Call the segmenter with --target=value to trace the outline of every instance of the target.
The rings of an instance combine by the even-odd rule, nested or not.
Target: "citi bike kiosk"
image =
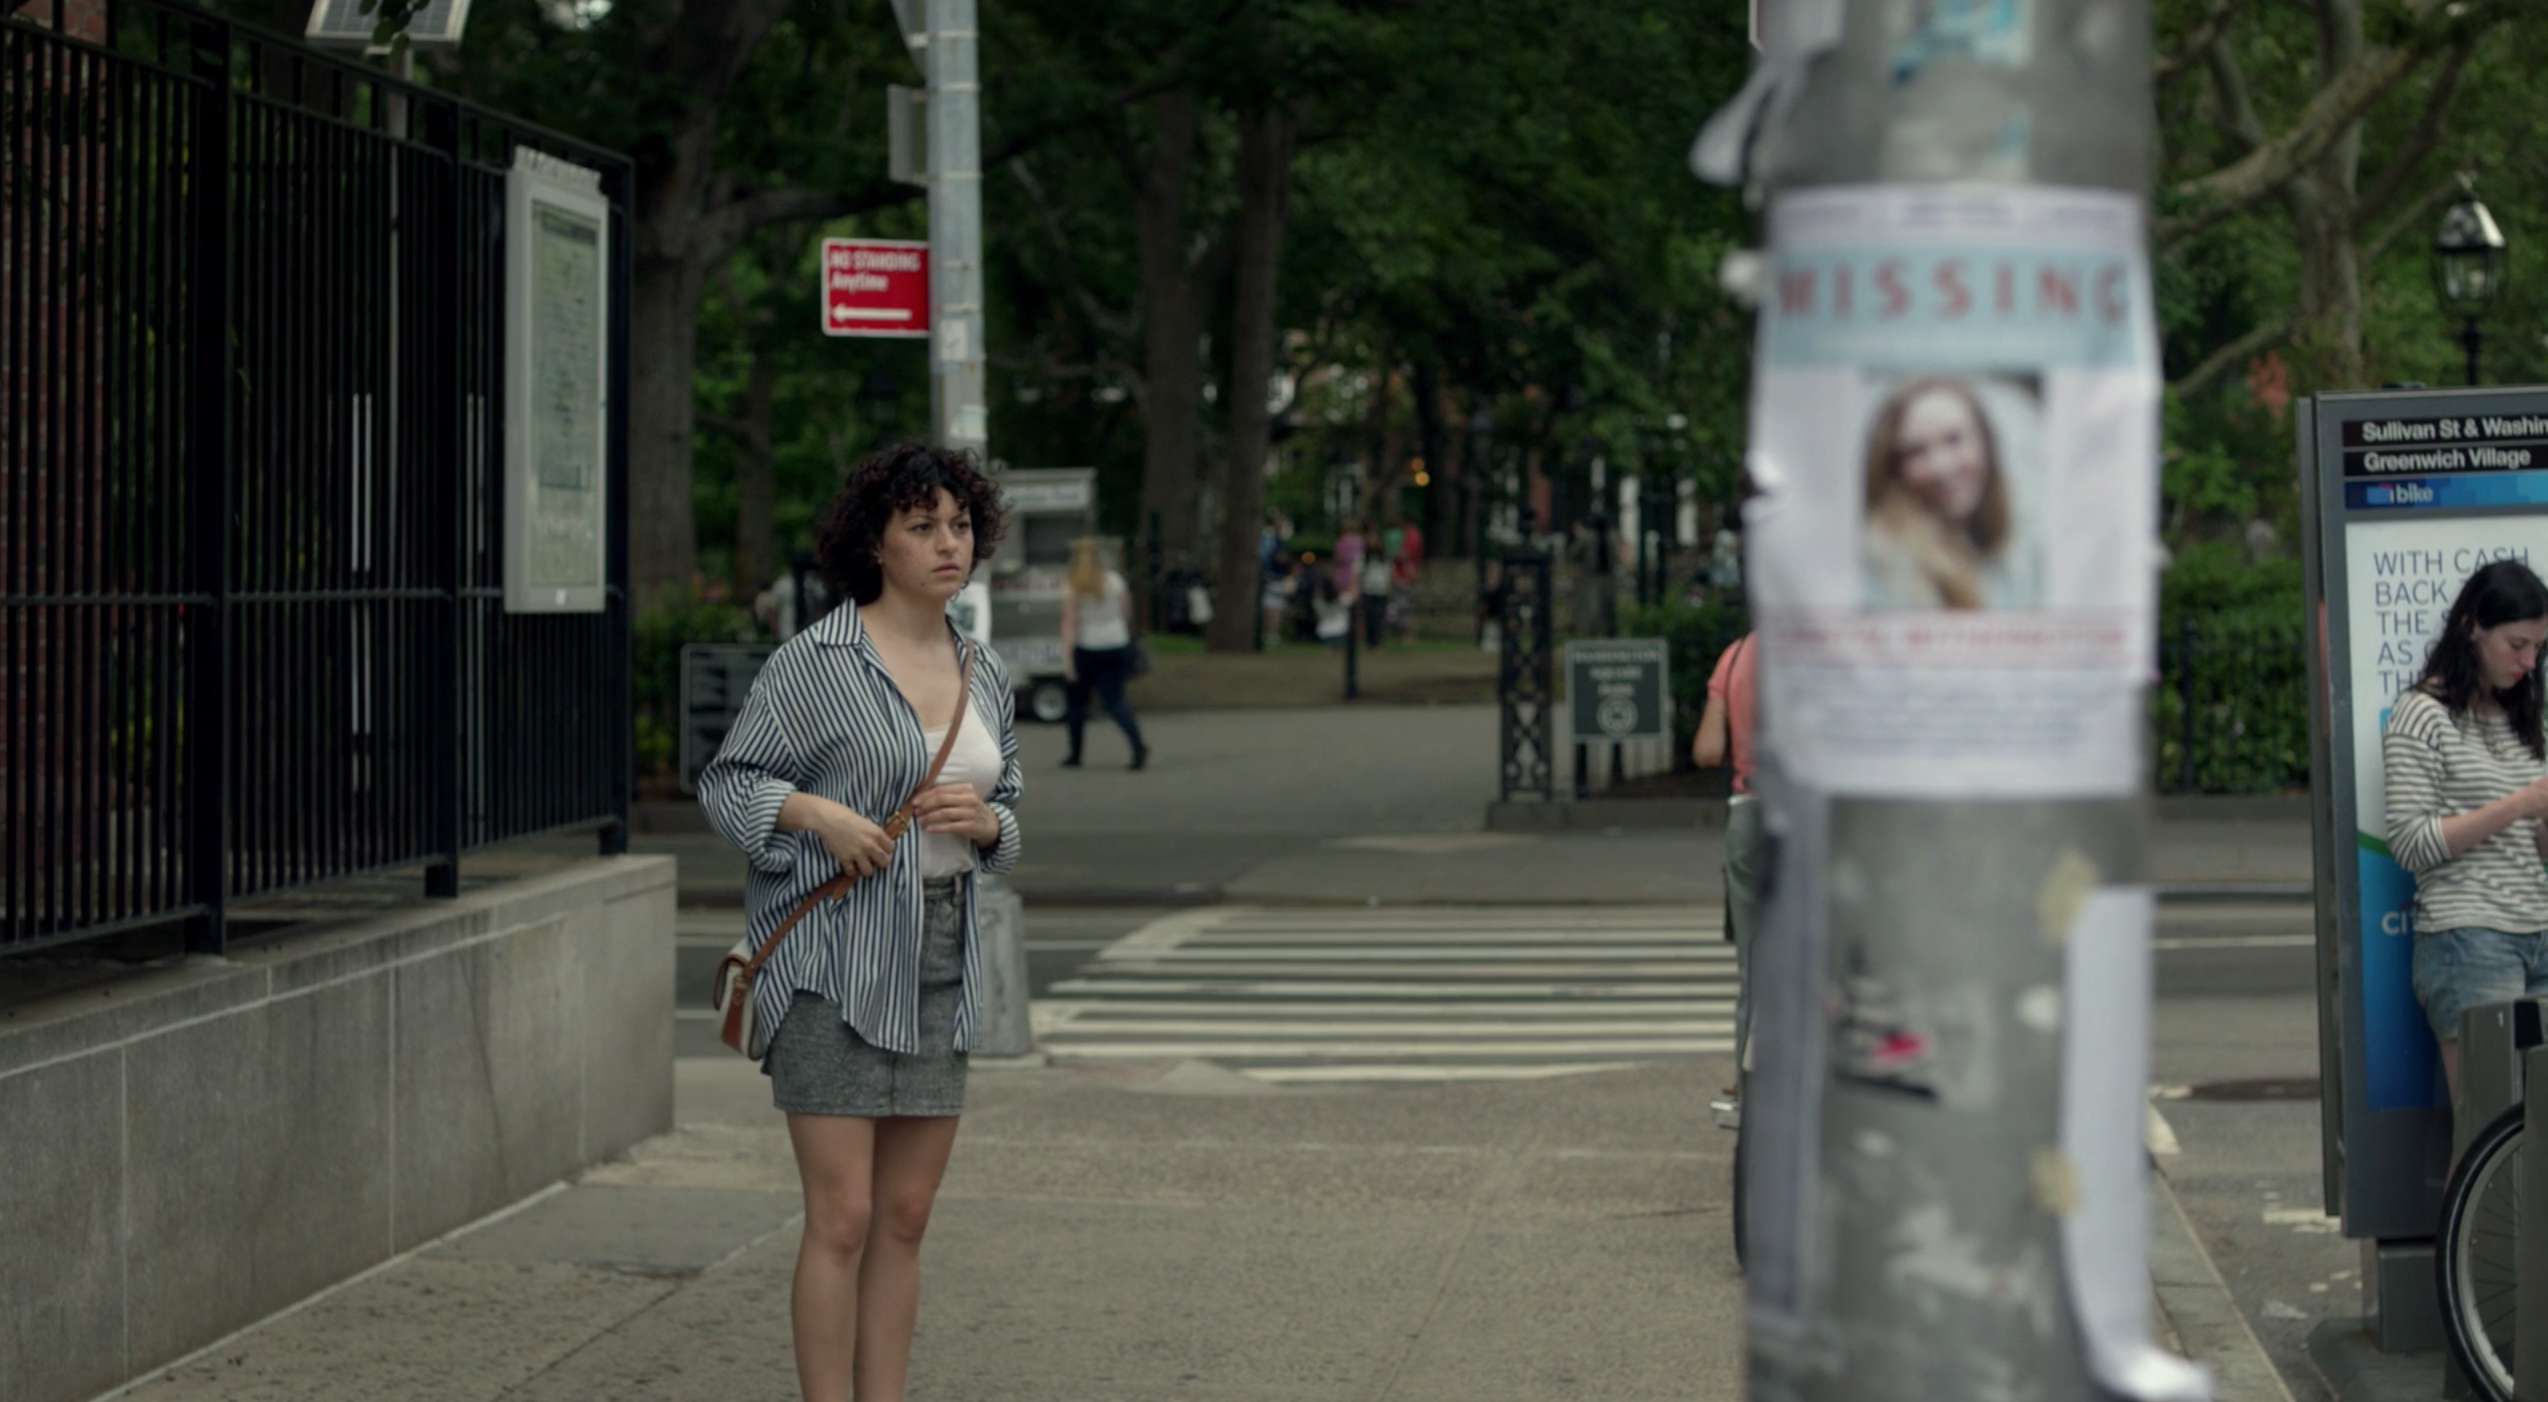
[[[2381,732],[2396,697],[2415,681],[2459,587],[2478,566],[2509,557],[2548,575],[2548,389],[2405,390],[2321,395],[2298,406],[2305,582],[2311,613],[2309,672],[2325,1207],[2364,1248],[2365,1305],[2380,1347],[2398,1352],[2442,1346],[2432,1250],[2453,1149],[2451,1113],[2435,1040],[2410,984],[2413,880],[2390,855],[2384,831]]]

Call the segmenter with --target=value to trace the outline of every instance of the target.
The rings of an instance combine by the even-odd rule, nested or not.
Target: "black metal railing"
[[[336,877],[425,863],[429,893],[451,894],[463,851],[535,833],[597,828],[605,851],[624,847],[630,769],[624,434],[630,169],[625,159],[167,0],[39,1],[0,21],[0,955],[183,919],[190,948],[218,951],[233,900]],[[587,614],[507,614],[502,589],[505,173],[520,146],[600,170],[611,212],[607,609]]]
[[[1508,800],[1519,792],[1552,799],[1554,792],[1553,716],[1555,701],[1553,622],[1554,607],[1551,560],[1545,553],[1517,548],[1500,556],[1490,611],[1499,623],[1500,798]]]
[[[2185,614],[2162,620],[2157,681],[2150,696],[2155,777],[2158,792],[2260,794],[2305,791],[2311,780],[2304,631],[2299,622]]]

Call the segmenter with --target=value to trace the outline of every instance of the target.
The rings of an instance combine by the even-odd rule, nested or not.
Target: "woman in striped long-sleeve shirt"
[[[786,914],[839,871],[860,878],[792,929],[755,984],[755,1011],[768,1043],[755,1048],[788,1122],[807,1207],[791,1305],[798,1375],[805,1402],[901,1402],[916,1315],[919,1247],[955,1138],[982,977],[974,919],[974,872],[1012,867],[1021,847],[1013,806],[1021,788],[1010,684],[997,659],[951,626],[946,608],[1000,534],[998,493],[967,456],[907,444],[860,462],[818,526],[818,557],[835,594],[849,601],[782,646],[760,672],[738,721],[699,783],[709,821],[749,857],[747,926],[757,946]],[[967,707],[939,781],[916,800],[913,823],[896,841],[881,826],[918,787],[960,706]],[[958,679],[971,655],[969,696]]]
[[[2386,830],[2391,853],[2416,879],[2412,983],[2443,1052],[2445,1071],[2455,1089],[2460,1017],[2471,1007],[2548,991],[2548,779],[2539,655],[2548,634],[2548,587],[2520,561],[2498,561],[2478,569],[2460,590],[2419,681],[2397,698],[2382,734]]]

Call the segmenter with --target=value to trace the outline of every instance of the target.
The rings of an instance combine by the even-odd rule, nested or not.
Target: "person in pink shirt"
[[[1756,932],[1766,861],[1765,829],[1752,790],[1756,704],[1756,645],[1754,635],[1746,633],[1727,648],[1717,661],[1707,686],[1707,701],[1691,748],[1694,762],[1704,767],[1730,763],[1734,771],[1727,813],[1724,846],[1727,936],[1736,945],[1737,979],[1735,1045],[1738,1065],[1747,1061],[1751,1003],[1748,978],[1752,940]],[[1739,1085],[1726,1088],[1729,1095],[1739,1094]]]

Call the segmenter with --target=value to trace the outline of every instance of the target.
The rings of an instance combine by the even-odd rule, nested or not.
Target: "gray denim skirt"
[[[881,1118],[899,1116],[955,1116],[962,1111],[968,1056],[954,1046],[954,1027],[962,993],[965,912],[963,878],[951,877],[927,881],[924,890],[924,935],[919,990],[920,1036],[917,1051],[906,1055],[874,1046],[845,1022],[838,1002],[800,988],[770,1043],[762,1069],[772,1078],[774,1106],[784,1113]]]

